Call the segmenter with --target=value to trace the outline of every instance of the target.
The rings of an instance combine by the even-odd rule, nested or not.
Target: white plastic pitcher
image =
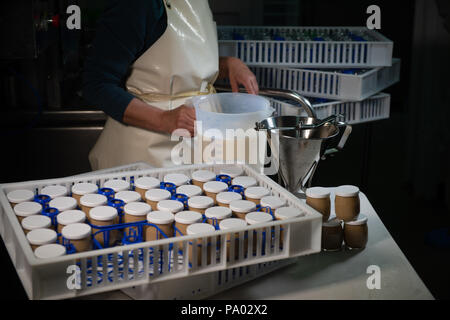
[[[246,130],[255,127],[255,123],[271,117],[275,110],[270,105],[269,100],[263,97],[255,95],[240,93],[220,93],[208,95],[192,97],[191,102],[196,110],[196,115],[197,121],[202,121],[202,127],[203,131],[210,129],[219,129],[224,135],[226,129],[241,129]]]

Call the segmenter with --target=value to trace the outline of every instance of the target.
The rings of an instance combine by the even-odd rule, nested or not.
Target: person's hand
[[[163,111],[161,119],[163,130],[166,133],[172,134],[176,129],[184,129],[189,132],[191,137],[195,136],[194,135],[194,128],[196,116],[195,108],[184,105],[182,105],[174,110]]]
[[[244,86],[248,93],[257,95],[259,93],[259,89],[256,77],[248,67],[240,59],[232,57],[226,57],[226,67],[228,71],[228,76],[231,86],[233,92],[238,92],[240,85]]]

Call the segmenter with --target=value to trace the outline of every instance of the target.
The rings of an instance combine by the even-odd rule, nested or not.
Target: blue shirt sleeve
[[[131,1],[119,0],[109,1],[109,4],[98,23],[95,38],[84,66],[83,83],[83,97],[87,102],[100,109],[116,120],[122,122],[124,113],[128,105],[134,96],[125,90],[125,83],[129,73],[129,69],[133,62],[149,48],[164,32],[167,26],[167,18],[162,0],[135,0]]]

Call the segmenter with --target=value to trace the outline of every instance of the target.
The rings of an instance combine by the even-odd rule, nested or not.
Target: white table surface
[[[366,249],[358,251],[323,252],[299,258],[296,263],[275,271],[267,275],[233,288],[212,297],[210,299],[282,299],[286,300],[299,299],[422,299],[433,299],[433,297],[406,258],[387,230],[365,195],[361,193],[361,212],[368,217],[369,239]],[[381,289],[367,289],[367,279],[372,275],[367,273],[367,268],[372,265],[379,266],[381,273]],[[87,297],[87,299],[130,299],[121,290]],[[333,205],[334,195],[332,191],[332,201]],[[332,213],[335,208],[332,204]]]

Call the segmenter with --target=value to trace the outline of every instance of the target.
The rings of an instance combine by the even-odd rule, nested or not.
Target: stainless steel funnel
[[[266,119],[257,124],[257,130],[266,130],[271,153],[272,161],[275,161],[278,167],[279,183],[291,192],[295,193],[306,188],[307,183],[312,177],[322,156],[329,150],[333,138],[338,137],[340,132],[340,126],[346,126],[345,124],[334,121],[326,122],[316,118],[295,116],[279,116]],[[339,145],[342,145],[342,139],[346,140],[351,130],[346,129]]]

